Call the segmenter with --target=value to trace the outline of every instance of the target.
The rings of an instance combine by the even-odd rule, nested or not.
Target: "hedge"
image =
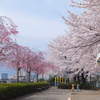
[[[49,88],[49,84],[46,82],[38,82],[36,83],[19,83],[5,84],[0,84],[0,100],[9,100],[17,97],[22,96],[26,94],[38,92]]]
[[[58,86],[58,88],[63,89],[71,89],[72,87],[72,83],[67,84],[63,83],[60,83]]]
[[[96,90],[97,88],[91,84],[87,82],[85,83],[80,83],[79,86],[80,89],[91,90]],[[72,83],[64,84],[66,83],[62,83],[58,85],[58,88],[63,89],[71,89],[72,88],[72,84],[76,85],[75,86],[75,90],[77,86],[77,83]]]

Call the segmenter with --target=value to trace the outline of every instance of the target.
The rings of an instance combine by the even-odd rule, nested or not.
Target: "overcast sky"
[[[42,50],[45,50],[47,47],[48,42],[58,36],[64,34],[66,27],[62,19],[62,16],[66,16],[65,15],[67,11],[67,5],[69,2],[69,0],[0,0],[0,15],[3,16],[7,16],[11,18],[15,23],[18,27],[19,33],[19,35],[15,37],[17,37],[17,42],[23,45],[29,46],[29,47]]]
[[[63,19],[62,21],[62,16],[66,16],[67,14],[67,10],[73,10],[68,6],[71,0],[0,0],[0,15],[3,16],[7,16],[11,18],[15,23],[18,27],[19,33],[20,34],[16,36],[17,40],[17,42],[23,45],[28,46],[35,49],[40,50],[46,50],[48,42],[60,35],[64,34],[66,29],[66,24],[65,26]],[[74,9],[74,11],[79,11],[76,9]]]
[[[65,30],[67,30],[67,28],[62,19],[62,16],[66,16],[67,14],[67,10],[76,11],[76,12],[80,12],[79,9],[74,9],[70,7],[69,8],[69,4],[71,0],[0,0],[0,16],[6,16],[11,18],[18,27],[19,33],[20,34],[16,36],[17,41],[19,44],[27,46],[36,50],[46,50],[48,46],[49,41],[50,41],[58,36],[65,34]]]

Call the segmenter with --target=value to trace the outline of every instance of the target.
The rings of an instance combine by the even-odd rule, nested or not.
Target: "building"
[[[4,81],[8,80],[8,73],[2,73],[1,76],[1,80],[5,80]]]
[[[1,77],[0,83],[7,83],[8,79],[8,73],[3,73],[2,72]]]

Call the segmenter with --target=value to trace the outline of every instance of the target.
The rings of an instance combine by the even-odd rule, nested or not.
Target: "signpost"
[[[61,83],[65,83],[64,82],[65,79],[62,77],[57,77],[59,76],[55,77],[55,86],[57,86]]]

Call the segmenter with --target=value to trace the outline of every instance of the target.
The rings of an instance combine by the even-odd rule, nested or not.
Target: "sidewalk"
[[[35,93],[21,97],[14,99],[15,100],[67,100],[67,99],[70,95],[70,91],[66,89],[60,89],[53,87],[51,88],[48,89],[48,90],[40,92]]]
[[[93,91],[83,90],[79,92],[73,92],[71,95],[71,100],[100,100],[100,91]]]

